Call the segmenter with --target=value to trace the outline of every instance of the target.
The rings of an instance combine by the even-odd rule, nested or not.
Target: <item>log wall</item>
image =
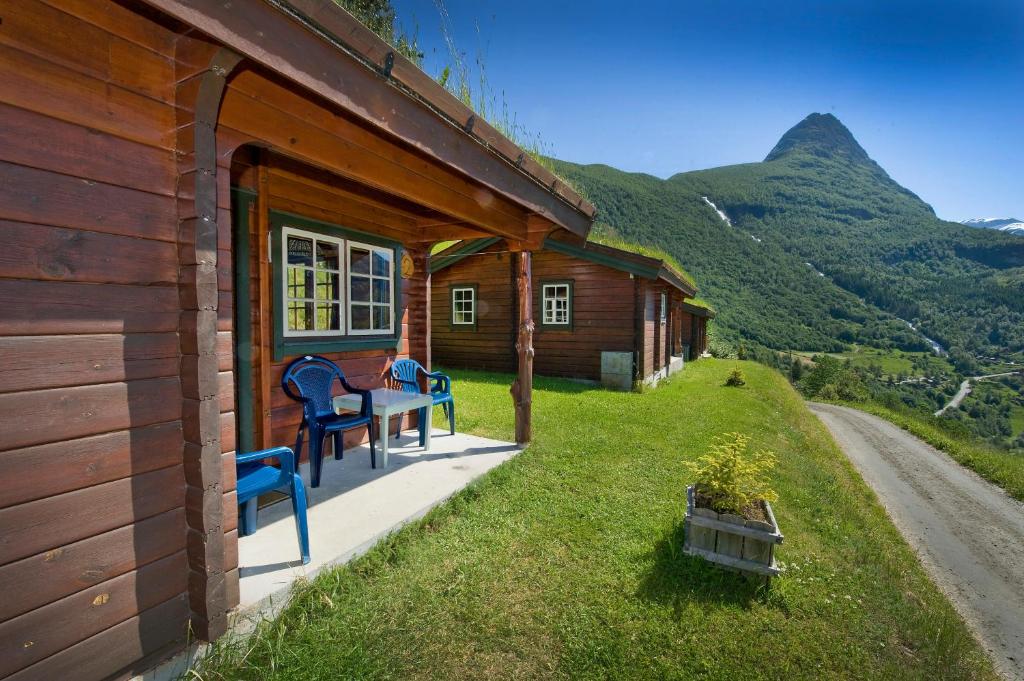
[[[0,461],[7,484],[0,496],[0,579],[5,597],[0,607],[0,679],[100,678],[134,666],[145,656],[182,643],[188,618],[182,408],[179,337],[177,165],[175,155],[175,30],[134,13],[130,5],[73,0],[20,0],[0,3],[0,233],[5,245],[0,257]],[[230,384],[230,334],[221,336],[217,361]],[[223,446],[233,449],[230,425]]]

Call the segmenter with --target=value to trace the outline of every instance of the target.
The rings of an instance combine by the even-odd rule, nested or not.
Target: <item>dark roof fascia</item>
[[[432,274],[453,265],[467,257],[479,252],[500,241],[500,237],[489,237],[458,243],[430,257],[429,272]]]
[[[711,319],[715,318],[716,314],[713,310],[688,303],[684,301],[681,307],[686,311],[697,316]]]

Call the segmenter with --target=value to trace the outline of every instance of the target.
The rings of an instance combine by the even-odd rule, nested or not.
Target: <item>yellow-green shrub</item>
[[[777,496],[768,483],[768,476],[777,461],[773,452],[766,450],[748,452],[749,437],[740,433],[731,433],[716,438],[709,450],[695,461],[684,464],[695,487],[695,491],[708,498],[710,507],[717,512],[738,514],[746,507],[758,500],[775,501]]]

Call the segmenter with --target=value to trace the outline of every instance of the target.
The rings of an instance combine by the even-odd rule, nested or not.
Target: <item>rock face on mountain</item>
[[[763,162],[682,173],[665,180],[599,165],[582,166],[555,160],[558,172],[581,187],[600,208],[604,230],[670,251],[697,277],[703,293],[719,309],[718,334],[733,339],[743,338],[777,349],[832,350],[853,343],[927,350],[921,332],[957,352],[988,353],[1024,349],[1024,239],[940,220],[928,204],[890,178],[834,115],[813,113],[784,134]],[[896,318],[913,321],[918,333]]]

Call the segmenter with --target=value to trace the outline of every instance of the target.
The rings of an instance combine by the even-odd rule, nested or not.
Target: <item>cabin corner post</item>
[[[517,444],[524,445],[532,440],[532,395],[534,350],[533,343],[534,328],[531,254],[530,250],[512,253],[514,278],[518,313],[518,321],[515,347],[517,355],[518,372],[510,391],[515,405],[515,435]]]
[[[189,608],[192,633],[203,640],[214,640],[226,631],[230,587],[225,573],[224,494],[220,432],[217,343],[218,315],[217,252],[218,232],[218,202],[216,122],[227,79],[242,57],[224,48],[184,37],[180,39],[177,57],[178,74],[176,87],[179,218],[178,243],[180,316],[179,337],[181,357],[180,374],[184,444],[183,460],[185,470]]]

